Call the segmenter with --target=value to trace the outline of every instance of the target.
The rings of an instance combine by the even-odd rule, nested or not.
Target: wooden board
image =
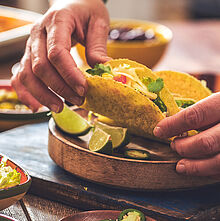
[[[187,176],[176,173],[175,168],[176,163],[179,157],[176,153],[172,151],[168,144],[164,144],[159,142],[149,140],[138,137],[132,137],[131,142],[128,147],[148,150],[152,155],[154,160],[149,161],[141,160],[135,160],[93,152],[88,149],[88,144],[91,134],[75,138],[62,132],[62,131],[57,128],[52,118],[49,123],[49,133],[48,150],[49,154],[54,161],[54,162],[67,171],[84,179],[118,188],[129,189],[138,189],[139,191],[150,190],[158,191],[190,188],[202,186],[219,182],[208,178]]]
[[[47,151],[48,137],[48,123],[41,123],[21,127],[6,132],[0,133],[0,152],[8,156],[28,171],[32,178],[32,183],[30,192],[41,197],[63,203],[70,206],[84,210],[110,209],[121,210],[128,208],[136,208],[144,212],[148,216],[161,220],[199,220],[220,220],[220,185],[213,185],[186,191],[150,192],[129,191],[125,190],[112,188],[86,181],[64,170],[55,164],[49,156]]]

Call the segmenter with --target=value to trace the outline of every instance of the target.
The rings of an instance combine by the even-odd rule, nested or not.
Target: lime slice
[[[57,126],[63,131],[70,134],[77,136],[81,136],[87,134],[92,127],[89,122],[82,117],[74,111],[69,108],[65,103],[62,112],[58,113],[52,112],[52,116]]]
[[[106,124],[96,121],[94,125],[96,127],[94,128],[99,128],[103,130],[105,132],[111,135],[113,149],[121,147],[127,145],[129,142],[129,137],[128,133],[127,128],[118,127],[110,126]]]
[[[95,128],[94,132],[90,139],[89,144],[89,148],[91,151],[110,154],[112,153],[112,147],[111,136],[99,128]]]

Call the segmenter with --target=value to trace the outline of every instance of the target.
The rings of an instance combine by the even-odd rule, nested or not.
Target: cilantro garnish
[[[157,98],[153,101],[159,108],[162,111],[160,112],[165,112],[167,111],[167,107],[166,106],[159,96],[159,92],[161,91],[164,86],[164,83],[162,78],[160,78],[156,79],[156,81],[149,77],[144,77],[142,80],[142,81],[147,87],[149,92],[152,92],[157,94]]]
[[[148,91],[155,93],[159,93],[162,89],[164,87],[164,83],[162,78],[158,78],[158,79],[155,80],[157,81],[153,81],[151,82],[147,85]]]
[[[105,64],[96,64],[93,69],[90,69],[86,70],[86,72],[92,75],[98,75],[100,76],[104,73],[109,73],[110,75],[111,71],[111,68],[108,66],[103,65]]]

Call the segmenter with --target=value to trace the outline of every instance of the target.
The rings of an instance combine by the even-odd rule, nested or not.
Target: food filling
[[[127,85],[140,92],[146,96],[154,102],[159,108],[162,112],[162,113],[166,113],[167,109],[167,108],[163,101],[160,99],[159,92],[163,89],[164,85],[163,79],[159,78],[155,80],[149,77],[145,77],[141,79],[137,76],[136,71],[139,70],[139,71],[144,69],[139,67],[138,68],[134,68],[129,65],[125,64],[123,64],[118,67],[113,68],[110,66],[106,66],[103,64],[96,64],[94,68],[92,69],[88,69],[87,72],[92,75],[98,75],[102,77],[112,79]]]
[[[0,189],[8,188],[20,184],[21,176],[21,174],[14,169],[12,169],[9,165],[8,167],[6,163],[7,161],[8,160],[3,158],[1,161],[0,166]]]

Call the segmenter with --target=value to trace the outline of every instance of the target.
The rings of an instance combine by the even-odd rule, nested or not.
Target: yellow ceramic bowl
[[[118,20],[111,20],[111,28],[118,28],[122,27],[135,28],[140,28],[144,30],[152,29],[154,31],[156,38],[151,40],[141,41],[127,41],[127,42],[108,40],[107,47],[107,52],[108,56],[114,58],[114,59],[119,58],[127,58],[136,61],[145,65],[150,68],[156,65],[164,53],[168,45],[172,38],[172,34],[171,30],[167,27],[163,25],[156,23],[147,21],[137,20],[122,20],[116,19]],[[84,62],[86,62],[85,51],[84,47],[79,44],[78,43],[76,47],[80,56]]]

